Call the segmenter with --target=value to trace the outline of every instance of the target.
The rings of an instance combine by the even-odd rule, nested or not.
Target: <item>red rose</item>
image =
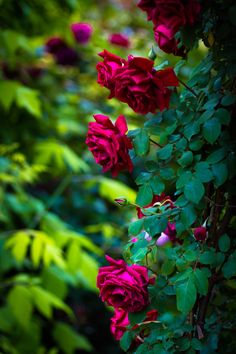
[[[160,194],[162,195],[154,195],[153,198],[152,202],[144,207],[143,208],[137,207],[137,215],[140,220],[141,218],[145,217],[145,216],[142,211],[142,209],[148,208],[154,206],[155,203],[161,203],[163,205],[169,205],[172,210],[174,208],[174,204],[171,200],[170,197],[165,195],[165,193]]]
[[[111,332],[116,340],[120,340],[126,330],[126,328],[129,324],[130,323],[128,317],[128,312],[125,311],[121,309],[115,309],[114,315],[111,319],[111,327],[110,325]]]
[[[196,20],[201,8],[199,2],[196,0],[190,0],[186,1],[180,0],[142,0],[137,4],[143,11],[147,12],[148,20],[152,21],[154,25],[154,33],[155,39],[159,46],[162,50],[168,53],[172,53],[175,55],[185,56],[185,47],[178,48],[178,42],[175,37],[175,35],[180,29],[186,25],[193,25],[196,21]]]
[[[108,256],[105,257],[110,264],[110,266],[100,267],[97,278],[97,287],[99,288],[102,301],[115,308],[120,308],[125,311],[130,312],[138,312],[144,309],[149,303],[148,290],[147,288],[150,282],[148,275],[148,271],[146,267],[137,265],[132,265],[128,266],[123,260],[115,260]]]
[[[98,79],[97,81],[100,85],[105,87],[113,91],[114,85],[113,79],[115,71],[119,68],[123,66],[126,61],[118,56],[115,55],[105,50],[103,52],[99,53],[99,57],[100,55],[104,60],[103,62],[99,62],[96,66],[96,68],[98,72]],[[112,93],[111,92],[111,97],[113,97]]]
[[[203,226],[201,226],[194,229],[194,237],[196,240],[197,241],[205,241],[207,238],[207,231],[205,227]]]
[[[125,35],[121,33],[116,33],[112,34],[109,38],[109,42],[115,45],[117,45],[119,46],[128,48],[130,46],[130,42],[128,37]]]
[[[117,175],[120,171],[125,170],[132,172],[133,166],[128,151],[132,148],[132,144],[129,138],[125,134],[128,130],[126,121],[124,116],[119,116],[114,125],[108,117],[97,113],[94,117],[97,122],[90,122],[87,136],[86,143],[94,156],[96,163],[100,164],[103,168],[103,172],[111,171],[113,177]]]
[[[160,71],[153,70],[153,61],[145,58],[129,56],[128,59],[128,63],[115,71],[114,80],[115,81],[114,96],[121,101],[126,103],[136,112],[141,114],[154,113],[159,108],[161,111],[166,108],[169,108],[170,97],[172,92],[169,88],[169,86],[178,86],[178,80],[172,68],[165,69]],[[114,95],[110,95],[111,98]]]

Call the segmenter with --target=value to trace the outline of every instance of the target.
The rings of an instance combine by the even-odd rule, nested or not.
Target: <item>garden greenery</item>
[[[104,166],[104,171],[110,169],[114,176],[123,169],[130,170],[130,161],[127,155],[131,142],[133,146],[132,160],[138,192],[135,204],[121,196],[117,201],[119,205],[137,209],[137,220],[129,223],[129,238],[123,252],[124,260],[106,257],[109,265],[100,268],[97,279],[101,299],[114,308],[114,314],[111,320],[111,330],[115,338],[120,341],[122,349],[131,353],[212,353],[219,352],[232,353],[236,345],[232,333],[235,327],[233,294],[235,290],[236,256],[234,235],[235,225],[235,138],[233,134],[235,105],[235,76],[236,72],[234,31],[236,6],[230,1],[166,0],[139,0],[138,5],[154,24],[155,41],[165,52],[184,57],[176,63],[174,70],[163,62],[156,66],[154,48],[150,53],[150,59],[130,54],[126,60],[105,50],[99,54],[104,60],[97,64],[98,83],[110,90],[109,100],[115,98],[128,105],[138,114],[142,127],[128,132],[129,143],[124,144],[127,127],[123,117],[123,127],[119,116],[114,128],[108,116],[95,116],[96,123],[90,123],[87,143],[97,162]],[[188,59],[188,54],[200,39],[209,49],[201,63],[194,68],[187,84],[177,78],[179,69]],[[134,169],[137,160],[141,166],[138,172]],[[184,85],[184,90],[174,88],[180,84]]]
[[[234,130],[236,65],[235,48],[236,7],[233,0],[99,0],[52,0],[43,2],[39,0],[1,0],[0,5],[1,32],[0,37],[0,258],[0,352],[5,354],[68,354],[90,352],[96,354],[120,353],[115,341],[120,343],[122,351],[130,353],[233,353],[236,347],[235,328],[236,251],[235,246],[235,179],[236,167]],[[102,302],[97,306],[98,288]],[[103,300],[109,308],[101,307]],[[105,326],[109,317],[110,329]]]

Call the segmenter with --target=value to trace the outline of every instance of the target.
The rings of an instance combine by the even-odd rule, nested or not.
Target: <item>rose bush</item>
[[[86,142],[95,159],[96,163],[97,163],[103,166],[103,172],[110,170],[114,178],[120,171],[125,170],[132,172],[133,167],[128,151],[132,148],[132,144],[130,139],[125,135],[128,129],[125,118],[124,116],[119,116],[114,125],[108,117],[97,113],[94,117],[96,122],[90,122],[87,137]]]
[[[101,299],[109,305],[128,312],[137,312],[143,310],[149,303],[149,297],[147,288],[151,280],[148,275],[148,271],[146,267],[137,265],[128,265],[122,260],[115,260],[108,256],[106,258],[110,265],[106,266],[100,268],[97,278],[97,287],[99,287]]]

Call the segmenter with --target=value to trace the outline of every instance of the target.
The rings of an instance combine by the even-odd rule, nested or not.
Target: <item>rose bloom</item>
[[[129,325],[128,312],[125,311],[117,308],[118,309],[115,309],[114,315],[111,319],[111,327],[110,325],[111,332],[116,340],[120,340],[126,330],[126,327]]]
[[[71,25],[71,30],[77,42],[81,44],[87,44],[90,39],[93,30],[91,25],[87,23],[75,23]]]
[[[196,241],[205,241],[207,238],[207,231],[205,227],[203,226],[201,226],[194,229],[194,237]]]
[[[111,90],[111,95],[109,96],[113,97],[114,95],[113,91],[114,89],[115,83],[113,79],[116,69],[121,68],[126,62],[125,60],[105,50],[103,52],[99,53],[99,56],[103,58],[103,62],[99,62],[96,66],[96,68],[98,72],[98,79],[97,81],[100,85],[105,87]]]
[[[48,39],[45,46],[47,52],[53,55],[54,58],[57,64],[65,66],[68,65],[73,66],[77,64],[79,58],[77,52],[72,48],[68,46],[64,40],[59,37],[53,37],[49,39]]]
[[[133,166],[128,151],[132,149],[132,145],[131,141],[125,134],[128,129],[126,121],[124,116],[119,116],[114,125],[108,117],[97,113],[94,117],[96,122],[90,122],[87,137],[86,142],[95,159],[96,163],[101,165],[103,168],[103,172],[111,171],[113,177],[117,176],[120,171],[125,170],[132,172]]]
[[[110,264],[111,265],[102,267],[99,270],[97,278],[97,287],[99,287],[101,299],[109,305],[123,310],[129,312],[138,312],[143,310],[149,303],[148,289],[147,288],[151,280],[148,276],[148,270],[146,267],[137,265],[128,265],[122,260],[115,260],[108,256],[105,257]]]
[[[121,309],[115,309],[114,315],[111,319],[111,332],[116,340],[120,340],[123,335],[127,329],[127,326],[130,324],[128,316],[128,312],[125,311]],[[148,311],[145,318],[143,322],[156,321],[158,314],[157,310],[151,310],[149,311]],[[136,346],[142,343],[139,338],[135,338],[133,345],[134,346]],[[139,335],[142,338],[146,336],[143,329]],[[132,327],[132,329],[136,329],[140,326],[137,324]]]
[[[130,46],[130,42],[128,37],[125,35],[121,33],[116,33],[112,34],[109,38],[109,42],[112,44],[117,45],[119,46],[128,48]]]
[[[196,0],[189,0],[185,1],[181,0],[140,0],[137,6],[147,13],[148,20],[152,20],[154,27],[154,35],[155,39],[159,46],[162,50],[168,53],[172,53],[175,55],[185,56],[186,52],[184,47],[179,48],[178,42],[175,38],[175,34],[183,27],[187,25],[193,25],[196,21],[198,16],[201,9],[199,2]]]
[[[154,114],[158,107],[161,111],[166,108],[169,108],[170,97],[172,92],[169,88],[170,86],[175,87],[179,85],[178,80],[172,68],[168,68],[163,70],[157,71],[153,68],[154,62],[146,58],[129,56],[127,62],[112,54],[104,51],[103,54],[105,62],[97,64],[98,76],[98,83],[110,89],[110,93],[109,98],[115,97],[121,101],[127,103],[136,113],[145,114],[150,112]]]

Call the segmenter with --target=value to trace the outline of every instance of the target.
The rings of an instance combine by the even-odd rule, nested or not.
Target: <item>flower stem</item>
[[[188,86],[187,84],[182,81],[183,80],[178,79],[179,82],[188,90],[196,97],[198,97],[198,96],[193,89]]]
[[[164,147],[162,146],[158,143],[150,138],[149,137],[150,142],[154,143],[156,145],[161,148]]]

